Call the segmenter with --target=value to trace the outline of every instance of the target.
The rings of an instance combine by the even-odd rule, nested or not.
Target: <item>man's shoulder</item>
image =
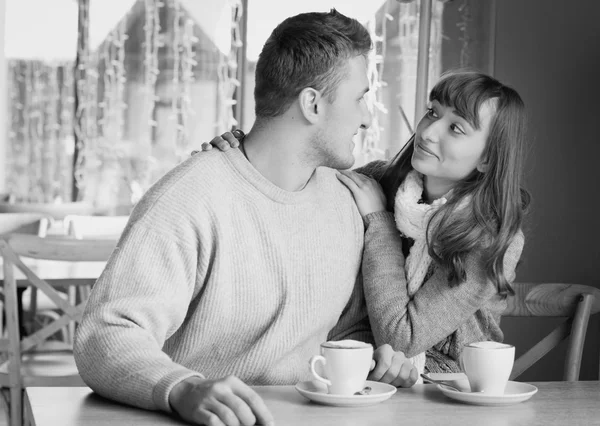
[[[233,173],[233,169],[222,153],[215,150],[213,151],[195,153],[170,170],[151,186],[140,201],[147,209],[164,204],[174,207],[180,204],[191,207],[198,202],[217,197],[226,189],[222,187],[228,180],[223,177]]]
[[[355,172],[363,174],[373,178],[376,180],[380,180],[383,175],[389,164],[389,161],[381,160],[375,160],[359,167],[354,169]]]
[[[152,188],[161,192],[168,191],[174,188],[187,187],[195,192],[200,189],[205,188],[210,188],[209,184],[216,182],[221,182],[223,175],[232,173],[233,169],[223,153],[216,150],[211,151],[206,151],[194,152],[187,158],[173,168],[157,181]]]

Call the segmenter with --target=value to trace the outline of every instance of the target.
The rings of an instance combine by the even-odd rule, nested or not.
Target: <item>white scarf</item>
[[[436,200],[431,204],[419,203],[423,195],[423,176],[413,169],[408,174],[396,193],[394,210],[397,229],[405,236],[413,239],[414,243],[405,262],[408,293],[411,299],[424,282],[425,277],[429,269],[432,260],[429,254],[426,234],[428,225],[432,215],[443,205],[448,201],[444,196]],[[424,370],[426,357],[424,352],[409,359],[418,370],[419,375],[418,384],[422,381],[420,375]],[[434,230],[435,222],[430,227],[430,232]]]

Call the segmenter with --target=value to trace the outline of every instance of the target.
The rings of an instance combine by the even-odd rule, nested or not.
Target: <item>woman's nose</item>
[[[441,128],[440,121],[442,120],[438,120],[432,121],[424,120],[424,123],[422,123],[424,126],[421,132],[422,138],[430,142],[437,142],[439,139],[439,135]]]

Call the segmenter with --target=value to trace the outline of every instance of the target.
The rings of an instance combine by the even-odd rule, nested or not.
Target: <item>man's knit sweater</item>
[[[388,343],[397,351],[403,351],[409,358],[426,351],[426,370],[430,372],[454,372],[461,371],[458,361],[463,347],[473,342],[490,340],[502,342],[504,336],[500,326],[501,315],[506,307],[506,300],[498,294],[495,286],[485,275],[480,258],[475,254],[469,257],[465,265],[467,281],[450,288],[446,273],[440,268],[433,265],[419,291],[411,298],[408,293],[405,267],[406,245],[413,241],[402,237],[397,229],[393,214],[389,212],[377,212],[366,216],[365,247],[363,257],[363,275],[365,296],[376,345]],[[503,268],[510,284],[514,281],[516,267],[521,255],[524,243],[523,233],[519,231],[506,251]],[[388,163],[377,161],[356,170],[379,180]]]
[[[363,247],[364,225],[350,193],[337,179],[332,169],[318,168],[304,189],[297,192],[288,192],[274,185],[254,169],[239,150],[215,151],[198,153],[174,169],[153,186],[138,204],[104,271],[94,287],[75,339],[75,358],[82,378],[95,391],[106,397],[144,408],[170,411],[168,396],[175,384],[191,376],[218,378],[233,374],[251,385],[293,384],[308,377],[308,361],[323,341],[346,338],[371,341],[361,282],[357,280]]]

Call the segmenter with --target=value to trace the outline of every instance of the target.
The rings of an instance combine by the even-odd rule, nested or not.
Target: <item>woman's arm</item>
[[[365,219],[366,229],[362,271],[364,279],[364,291],[372,329],[377,344],[389,343],[395,350],[402,350],[410,357],[429,349],[455,331],[497,294],[496,288],[487,278],[476,256],[469,257],[466,265],[467,281],[454,287],[450,286],[444,273],[439,269],[426,281],[411,299],[408,294],[401,239],[392,214],[387,212],[370,213]],[[518,233],[505,254],[504,268],[509,281],[514,280],[516,266],[521,254],[524,242],[523,233]]]

